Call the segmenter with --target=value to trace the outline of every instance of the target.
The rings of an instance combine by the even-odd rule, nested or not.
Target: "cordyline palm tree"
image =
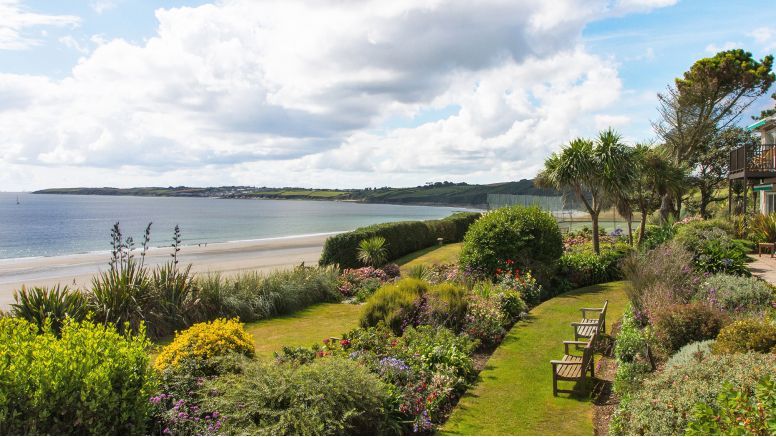
[[[573,140],[558,153],[553,153],[545,162],[545,168],[537,177],[537,183],[541,186],[549,187],[559,190],[572,190],[584,205],[591,218],[593,231],[592,240],[595,253],[600,253],[599,229],[599,217],[602,209],[611,203],[618,191],[624,191],[634,177],[630,168],[628,147],[622,143],[621,136],[610,128],[601,132],[595,141],[579,138]]]
[[[632,184],[632,197],[634,206],[641,212],[641,219],[639,233],[639,245],[641,245],[644,239],[647,216],[661,207],[662,199],[668,195],[674,195],[682,190],[685,175],[685,171],[676,165],[666,150],[662,147],[656,147],[644,144],[637,144],[634,148],[632,153],[631,162],[635,172],[635,177]]]
[[[358,260],[368,266],[377,267],[382,265],[386,262],[388,254],[385,237],[380,236],[376,236],[360,241],[358,246],[357,255]]]

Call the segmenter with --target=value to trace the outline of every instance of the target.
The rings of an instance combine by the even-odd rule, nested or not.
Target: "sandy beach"
[[[297,265],[303,262],[308,265],[316,264],[320,256],[324,242],[330,234],[306,236],[224,243],[212,243],[205,246],[184,246],[178,256],[183,264],[191,263],[193,272],[200,274],[219,272],[227,274],[248,270],[255,270],[265,272]],[[0,260],[0,308],[7,309],[9,304],[13,302],[13,292],[24,284],[28,286],[41,285],[50,286],[58,283],[79,287],[88,287],[93,276],[100,271],[108,268],[109,252],[21,259]],[[171,248],[150,248],[146,258],[146,265],[153,266],[167,262],[170,258]]]

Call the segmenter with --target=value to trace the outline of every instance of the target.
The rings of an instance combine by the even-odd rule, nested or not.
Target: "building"
[[[729,170],[728,178],[731,188],[734,181],[742,181],[744,186],[744,199],[748,196],[750,191],[759,198],[759,211],[768,214],[776,211],[776,115],[759,120],[746,129],[760,133],[760,144],[754,147],[746,145],[730,151]],[[732,188],[729,192],[729,207],[732,211]],[[744,212],[746,212],[746,206],[748,202],[744,202]]]

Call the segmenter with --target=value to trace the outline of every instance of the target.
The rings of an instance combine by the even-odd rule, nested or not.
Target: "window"
[[[765,193],[766,199],[766,206],[765,204],[766,209],[765,213],[770,214],[776,211],[776,192],[767,192]]]

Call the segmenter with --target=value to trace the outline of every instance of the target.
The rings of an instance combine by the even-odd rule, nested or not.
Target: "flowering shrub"
[[[534,305],[539,303],[542,299],[543,295],[543,291],[542,287],[533,276],[531,272],[526,270],[523,274],[516,266],[514,262],[510,259],[506,259],[501,267],[496,268],[496,278],[495,282],[500,286],[504,288],[513,290],[519,293],[523,300]]]
[[[483,345],[491,345],[499,343],[506,333],[505,327],[510,322],[507,316],[501,309],[497,302],[492,299],[487,299],[476,295],[471,298],[466,315],[464,331],[468,335],[481,341]]]
[[[355,298],[355,302],[361,302],[373,294],[379,287],[391,278],[384,270],[372,267],[365,267],[354,269],[347,269],[339,276],[338,281],[337,288],[344,298]]]
[[[776,372],[776,363],[771,355],[749,353],[730,355],[711,355],[705,360],[667,368],[653,377],[645,380],[641,389],[620,403],[610,425],[610,435],[683,435],[696,404],[703,403],[714,408],[718,406],[718,395],[724,391],[724,383],[728,382],[746,391],[752,390],[760,379],[769,374]]]
[[[718,274],[706,278],[701,285],[696,298],[703,300],[716,307],[733,315],[742,315],[748,313],[761,313],[766,310],[773,296],[773,291],[767,283],[757,278],[736,276],[725,274]]]
[[[173,342],[162,349],[155,362],[155,369],[162,371],[171,366],[174,367],[179,365],[185,360],[205,361],[211,358],[232,353],[239,353],[250,357],[254,355],[255,350],[251,336],[246,332],[243,325],[236,319],[218,319],[211,322],[199,323],[182,332],[177,333]]]
[[[761,380],[753,390],[737,390],[730,384],[725,385],[717,400],[718,406],[716,407],[705,404],[697,404],[686,430],[686,435],[776,435],[776,382],[771,374]]]
[[[120,335],[112,325],[105,326],[88,321],[76,322],[68,318],[62,323],[60,339],[53,333],[50,324],[44,325],[43,333],[38,336],[39,326],[21,319],[6,317],[0,319],[0,435],[121,435],[146,433],[146,421],[149,410],[148,400],[153,388],[152,376],[147,351],[149,345],[142,322],[137,335]]]
[[[573,251],[565,253],[559,260],[557,269],[558,275],[562,276],[570,282],[572,287],[577,288],[623,278],[620,264],[623,258],[627,255],[628,251],[608,250],[603,250],[601,254],[596,254],[591,251]]]
[[[373,372],[387,385],[390,396],[388,415],[399,419],[404,426],[404,432],[426,433],[431,432],[437,424],[441,423],[457,398],[474,379],[475,371],[471,354],[478,343],[467,336],[460,336],[445,328],[428,326],[408,327],[401,337],[396,337],[386,325],[380,324],[374,327],[356,329],[346,334],[339,340],[327,339],[323,344],[304,351],[297,349],[286,348],[283,353],[275,355],[279,363],[290,362],[307,363],[311,361],[341,357],[358,362]],[[393,430],[394,435],[402,430]]]
[[[522,297],[522,294],[518,291],[500,284],[494,284],[488,281],[482,281],[474,284],[472,292],[484,298],[491,299],[495,299],[501,310],[505,315],[510,323],[514,323],[524,316],[524,314],[528,311],[528,307]]]

